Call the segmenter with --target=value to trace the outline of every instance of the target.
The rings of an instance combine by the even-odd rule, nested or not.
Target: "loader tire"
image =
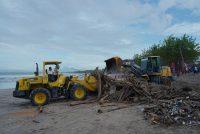
[[[73,85],[70,91],[70,98],[74,99],[75,100],[82,100],[86,99],[87,95],[87,91],[86,90],[83,86],[76,84],[74,85]]]
[[[42,106],[48,104],[50,99],[50,93],[47,89],[43,88],[39,88],[32,90],[32,91],[30,95],[31,102],[33,106],[37,106],[41,105]]]

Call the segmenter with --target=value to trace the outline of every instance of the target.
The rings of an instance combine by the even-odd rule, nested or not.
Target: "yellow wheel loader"
[[[66,97],[67,98],[71,98],[75,100],[82,100],[86,98],[89,91],[94,92],[96,92],[97,86],[97,80],[94,76],[86,74],[85,75],[83,80],[78,79],[78,76],[71,76],[69,77],[59,73],[59,64],[61,64],[61,62],[57,61],[47,61],[43,62],[43,71],[42,75],[39,75],[38,65],[36,62],[36,69],[35,76],[19,79],[16,83],[16,87],[14,91],[13,92],[13,96],[19,98],[23,98],[32,100],[31,101],[32,105],[45,105],[49,103],[50,99],[54,98],[58,98],[62,96]],[[47,68],[49,66],[55,66],[55,69],[53,75],[52,73],[48,73]]]

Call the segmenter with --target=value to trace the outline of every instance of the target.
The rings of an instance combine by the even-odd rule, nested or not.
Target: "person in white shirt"
[[[53,75],[54,73],[51,67],[49,67],[48,74]]]

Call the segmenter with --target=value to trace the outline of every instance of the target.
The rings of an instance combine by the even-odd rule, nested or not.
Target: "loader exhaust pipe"
[[[36,71],[34,72],[35,76],[38,76],[39,74],[38,62],[37,64],[36,62]]]

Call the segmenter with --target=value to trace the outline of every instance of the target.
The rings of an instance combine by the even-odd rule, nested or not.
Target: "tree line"
[[[147,49],[143,50],[141,54],[135,54],[134,57],[135,62],[139,65],[140,65],[141,61],[141,59],[150,56],[160,56],[162,65],[166,65],[170,66],[173,62],[176,66],[183,67],[184,62],[185,63],[191,64],[200,57],[200,47],[199,43],[196,42],[196,38],[193,37],[185,34],[184,35],[180,37],[176,37],[172,35],[168,37],[162,42],[158,44],[154,44],[150,47]]]

